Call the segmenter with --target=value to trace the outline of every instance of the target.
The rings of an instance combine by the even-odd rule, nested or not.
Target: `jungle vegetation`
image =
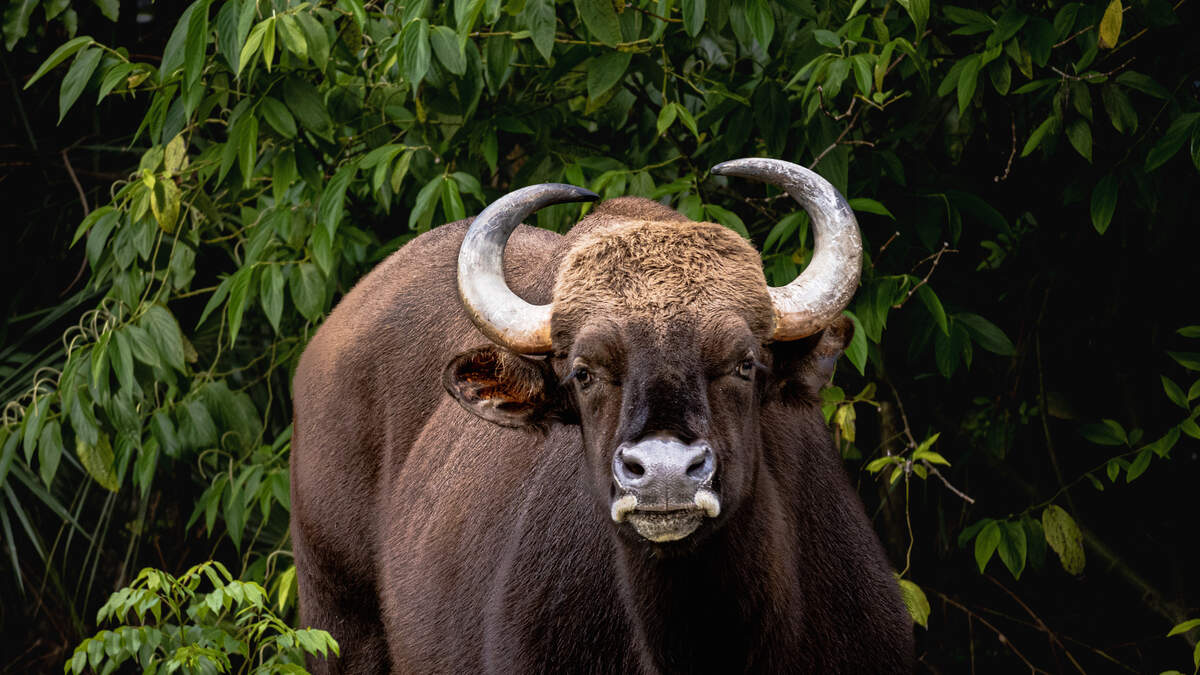
[[[924,0],[430,0],[305,2],[293,0],[11,0],[3,8],[1,186],[5,204],[0,336],[0,669],[9,672],[109,672],[117,667],[196,672],[296,671],[301,654],[337,649],[323,632],[296,625],[294,577],[287,534],[291,372],[307,340],[334,303],[370,268],[420,232],[472,214],[511,188],[552,180],[589,187],[604,196],[642,195],[736,230],[759,246],[769,283],[789,282],[812,255],[807,218],[784,193],[710,176],[708,167],[733,157],[772,156],[815,168],[851,200],[866,246],[862,284],[849,311],[858,331],[823,399],[831,430],[889,553],[916,627],[921,668],[930,672],[1196,672],[1200,667],[1200,562],[1194,554],[1200,522],[1200,323],[1195,236],[1200,164],[1200,61],[1194,4],[1181,0],[996,2],[969,6]],[[563,232],[584,210],[569,204],[539,212],[535,224]]]

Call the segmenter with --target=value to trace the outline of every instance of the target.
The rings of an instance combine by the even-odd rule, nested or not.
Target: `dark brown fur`
[[[457,300],[454,263],[467,223],[448,224],[414,240],[374,270],[344,298],[308,346],[296,374],[292,478],[292,528],[304,624],[330,630],[343,647],[340,661],[310,664],[320,672],[906,672],[912,668],[912,630],[885,558],[824,427],[816,394],[851,333],[846,322],[799,342],[767,344],[770,307],[754,250],[726,230],[685,221],[677,212],[642,199],[603,202],[565,237],[523,226],[512,237],[505,257],[508,285],[531,303],[556,301],[553,356],[531,360],[486,344]],[[616,441],[663,429],[682,437],[711,438],[717,451],[723,514],[684,541],[651,546],[607,518],[608,459]],[[567,376],[581,358],[598,374],[587,389]],[[749,352],[760,366],[750,381],[728,375]],[[677,259],[690,245],[692,257],[648,271],[665,253]],[[628,295],[613,290],[633,275],[643,287]],[[633,241],[632,256],[612,252]],[[651,255],[648,239],[664,247]]]

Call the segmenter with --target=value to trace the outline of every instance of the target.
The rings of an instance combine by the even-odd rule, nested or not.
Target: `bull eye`
[[[592,383],[594,378],[589,370],[585,367],[579,366],[572,371],[571,376],[578,384],[581,389],[587,389]]]
[[[751,379],[755,366],[755,360],[751,357],[747,357],[737,364],[736,374],[741,377],[748,380]]]

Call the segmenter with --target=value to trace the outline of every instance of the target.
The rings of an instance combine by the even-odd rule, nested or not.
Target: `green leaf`
[[[745,19],[755,40],[761,49],[766,51],[771,41],[775,27],[772,5],[768,0],[745,0]]]
[[[998,355],[1005,356],[1015,355],[1016,351],[1014,346],[1007,336],[995,325],[980,315],[969,313],[955,314],[955,320],[966,328],[971,337],[980,347]]]
[[[444,179],[442,183],[441,196],[441,200],[444,214],[448,221],[455,221],[464,219],[466,214],[457,182],[449,179]]]
[[[1111,223],[1118,197],[1118,186],[1116,178],[1110,173],[1101,178],[1093,188],[1091,198],[1090,210],[1093,226],[1100,235],[1104,234]]]
[[[913,621],[927,629],[931,608],[927,598],[923,591],[917,584],[905,579],[898,579],[901,598]]]
[[[813,31],[813,39],[820,45],[833,49],[839,49],[841,45],[841,40],[835,32],[825,29],[817,29]]]
[[[907,11],[916,29],[915,33],[919,39],[923,35],[927,21],[930,15],[930,4],[929,0],[898,0],[900,5]]]
[[[1165,100],[1171,97],[1170,91],[1153,79],[1141,73],[1130,70],[1126,70],[1116,77],[1117,82],[1155,98]]]
[[[160,81],[165,81],[171,76],[184,64],[189,30],[194,16],[199,12],[206,13],[208,4],[212,0],[196,0],[185,9],[174,26],[165,46],[159,67]]]
[[[880,202],[871,198],[860,197],[848,200],[849,206],[856,211],[886,216],[895,221],[895,216]]]
[[[998,547],[1003,536],[1000,523],[996,521],[991,521],[984,527],[975,540],[974,554],[980,573],[984,572],[987,564]]]
[[[662,106],[657,118],[656,125],[657,133],[660,135],[666,131],[676,119],[678,107],[673,103]]]
[[[1122,88],[1115,84],[1111,83],[1104,85],[1101,90],[1101,98],[1106,111],[1114,128],[1120,133],[1133,132],[1137,131],[1138,119],[1136,112]]]
[[[145,329],[157,348],[158,353],[166,364],[182,373],[186,373],[185,357],[182,332],[174,316],[162,305],[152,305],[146,310],[140,321],[140,326]]]
[[[1181,432],[1179,427],[1172,427],[1164,435],[1154,442],[1145,447],[1161,457],[1166,457],[1179,439]]]
[[[1046,541],[1059,557],[1065,571],[1073,575],[1081,574],[1085,565],[1085,555],[1082,543],[1082,535],[1074,520],[1067,512],[1057,505],[1050,505],[1043,511],[1042,520]]]
[[[706,10],[706,0],[681,0],[681,7],[682,19],[686,33],[691,37],[696,37],[702,29],[705,20]]]
[[[677,109],[679,119],[698,140],[700,140],[700,133],[697,126],[696,120],[683,104],[677,102],[672,105]]]
[[[86,472],[100,485],[111,492],[117,492],[120,487],[113,465],[114,454],[107,434],[100,434],[97,444],[90,444],[81,439],[76,442],[76,453]]]
[[[1145,164],[1145,171],[1150,172],[1163,165],[1176,154],[1188,138],[1194,125],[1200,120],[1200,113],[1187,113],[1180,116],[1174,120],[1163,135],[1148,152]],[[66,85],[64,81],[64,89]]]
[[[330,49],[329,39],[324,25],[319,22],[309,12],[299,12],[296,17],[304,36],[307,47],[309,57],[316,66],[323,71],[327,65]],[[254,3],[249,3],[251,7]]]
[[[58,47],[38,68],[22,88],[27,89],[36,82],[48,72],[81,49],[92,44],[94,40],[89,36],[79,36]]]
[[[889,466],[900,464],[904,461],[902,457],[894,455],[890,455],[875,459],[868,463],[864,468],[868,473],[876,473]]]
[[[354,19],[356,24],[360,30],[364,28],[366,24],[366,14],[364,4],[362,0],[338,0],[338,5],[345,8],[349,9]]]
[[[198,0],[192,7],[184,13],[189,17],[184,46],[184,60],[183,58],[185,88],[189,89],[197,83],[202,72],[207,51],[208,33],[208,6],[212,0]]]
[[[1069,141],[1076,151],[1090,163],[1092,160],[1092,136],[1090,126],[1087,121],[1081,118],[1077,118],[1067,125],[1066,132]]]
[[[404,75],[415,89],[423,79],[430,65],[430,30],[428,22],[423,18],[409,23],[404,29],[402,35]]]
[[[1190,325],[1192,326],[1187,326],[1177,329],[1177,333],[1183,337],[1192,338],[1200,338],[1200,325]]]
[[[1150,449],[1146,448],[1138,454],[1136,458],[1131,462],[1126,474],[1126,482],[1131,483],[1147,469],[1154,455]]]
[[[48,396],[42,395],[36,397],[32,403],[28,406],[23,424],[23,445],[27,463],[30,463],[37,446],[38,439],[50,407],[50,400]]]
[[[738,215],[729,210],[719,206],[710,204],[705,206],[704,209],[706,214],[720,224],[738,233],[744,238],[749,239],[750,236],[744,223]]]
[[[58,121],[60,124],[66,114],[81,93],[97,67],[103,54],[102,49],[90,47],[79,53],[63,80],[60,91]]]
[[[584,24],[593,37],[608,46],[615,46],[622,38],[620,24],[611,0],[574,0],[577,11]]]
[[[553,0],[527,0],[520,16],[523,22],[530,32],[532,41],[535,47],[545,60],[549,62],[553,51],[556,20]]]
[[[294,77],[286,79],[283,86],[284,100],[290,110],[304,127],[321,136],[327,136],[332,126],[332,120],[325,104],[317,89],[307,82]]]
[[[280,134],[286,138],[294,138],[297,132],[295,120],[292,114],[282,102],[275,98],[268,96],[263,96],[260,101],[258,109],[267,123]]]
[[[1182,352],[1166,351],[1169,356],[1186,369],[1194,371],[1200,371],[1200,353],[1196,352]]]
[[[1003,563],[1008,569],[1015,579],[1019,579],[1021,573],[1025,567],[1027,555],[1027,541],[1024,527],[1018,522],[1004,521],[1002,529],[1002,536],[998,548],[999,555]]]
[[[442,176],[435,176],[426,183],[418,193],[414,206],[409,217],[409,228],[421,231],[427,229],[441,190]]]
[[[355,164],[351,163],[341,167],[328,182],[322,192],[317,212],[317,222],[319,227],[324,227],[331,241],[336,231],[344,210],[345,193],[358,168]]]
[[[285,280],[281,266],[274,264],[264,266],[260,281],[260,301],[271,325],[277,335],[279,334],[283,305],[283,295]]]
[[[325,281],[319,269],[313,263],[301,263],[292,268],[289,285],[293,302],[297,309],[308,320],[314,322],[318,320],[324,307]]]
[[[977,85],[978,73],[981,63],[981,58],[977,55],[972,55],[964,60],[959,75],[956,87],[959,113],[961,115],[970,103]]]
[[[857,316],[848,310],[844,310],[843,315],[851,319],[854,326],[854,333],[850,342],[847,346],[845,351],[845,355],[859,372],[864,375],[867,358],[867,340],[865,332],[861,323]]]
[[[633,55],[628,52],[610,51],[592,60],[587,70],[587,85],[588,97],[593,100],[597,99],[619,82],[627,69]]]
[[[1122,426],[1114,420],[1104,419],[1102,423],[1082,425],[1079,430],[1081,435],[1090,442],[1100,445],[1111,446],[1121,446],[1127,443],[1127,436]]]
[[[243,266],[231,278],[229,301],[226,307],[226,314],[229,331],[229,342],[231,346],[235,345],[242,318],[247,302],[250,298],[249,291],[253,278],[254,266]]]
[[[44,484],[50,487],[60,462],[63,450],[63,443],[60,424],[58,420],[51,420],[43,428],[38,442],[39,474]]]
[[[1168,633],[1165,637],[1170,637],[1188,632],[1194,628],[1200,626],[1200,618],[1196,619],[1192,619],[1176,624]]]
[[[1041,143],[1045,135],[1054,128],[1057,117],[1051,116],[1042,122],[1031,134],[1021,152],[1021,157],[1027,156],[1035,150]],[[1016,93],[1022,93],[1019,89]]]
[[[302,61],[308,60],[308,45],[303,32],[295,16],[290,14],[282,14],[278,16],[277,31],[287,50],[294,54]]]
[[[923,284],[917,288],[917,294],[941,330],[944,335],[949,335],[949,328],[945,312],[939,298],[928,284]]]
[[[1190,411],[1188,398],[1177,384],[1165,375],[1160,375],[1165,393],[1171,401],[1186,411]]]
[[[130,389],[137,386],[134,374],[134,360],[132,340],[126,327],[122,327],[113,331],[111,344],[112,350],[112,364],[121,388]]]
[[[446,26],[439,25],[432,28],[430,38],[433,50],[439,60],[451,74],[462,75],[466,70],[466,60],[462,45],[459,41],[455,31]]]

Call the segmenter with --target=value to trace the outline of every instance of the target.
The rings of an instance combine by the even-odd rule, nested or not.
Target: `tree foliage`
[[[82,633],[96,575],[107,591],[142,554],[138,543],[159,528],[205,537],[249,581],[279,580],[273,555],[287,549],[290,372],[310,335],[335,301],[372,266],[418,233],[473,213],[510,188],[551,180],[586,186],[605,196],[640,195],[668,203],[692,219],[718,221],[757,243],[770,284],[788,283],[812,256],[808,219],[783,193],[730,185],[706,170],[722,160],[763,154],[811,166],[842,191],[859,214],[866,249],[861,287],[848,313],[857,327],[846,368],[822,395],[827,418],[893,553],[906,603],[935,646],[966,640],[945,625],[964,621],[982,610],[959,596],[1002,565],[1016,583],[992,581],[1007,590],[1089,571],[1085,544],[1119,571],[1130,566],[1103,541],[1123,533],[1104,529],[1095,492],[1172,463],[1194,471],[1200,397],[1195,339],[1195,309],[1162,302],[1150,316],[1136,294],[1166,282],[1130,256],[1159,253],[1178,266],[1186,203],[1200,167],[1200,112],[1194,67],[1163,44],[1184,39],[1170,2],[1006,4],[977,9],[918,0],[886,1],[508,0],[294,2],[290,0],[196,0],[171,20],[154,56],[85,36],[70,2],[44,3],[40,30],[63,39],[22,84],[28,92],[57,85],[56,118],[64,125],[118,103],[138,111],[114,143],[137,149],[137,160],[74,229],[73,243],[88,265],[87,287],[26,330],[50,345],[34,354],[4,348],[6,408],[0,434],[0,520],[12,587],[28,592],[35,569],[65,598]],[[1126,387],[1164,399],[1112,406],[1088,392],[1094,369],[1125,346],[1150,353],[1153,385],[1126,377]],[[1155,338],[1119,344],[1108,328],[1134,310]],[[35,2],[5,12],[6,47],[23,44]],[[563,232],[588,208],[562,205],[537,213],[536,224]],[[1189,581],[1178,594],[1148,603],[1166,627],[1182,621]],[[1043,660],[1090,658],[1046,628],[1053,640]],[[960,670],[966,657],[960,645],[929,662]],[[1029,663],[1003,636],[993,658]],[[1105,295],[1118,297],[1112,314],[1088,317]],[[1082,359],[1073,344],[1099,345],[1096,358]],[[116,3],[96,2],[106,18],[117,20]],[[1088,287],[1077,276],[1116,270]],[[1048,388],[1049,369],[1069,374]],[[83,593],[65,580],[89,579]]]

